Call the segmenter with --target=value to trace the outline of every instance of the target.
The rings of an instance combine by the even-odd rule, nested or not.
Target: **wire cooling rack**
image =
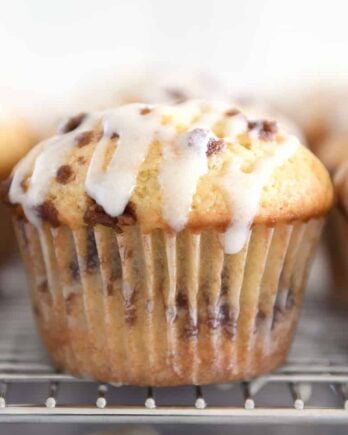
[[[141,388],[99,384],[93,381],[77,379],[68,375],[56,373],[49,363],[36,334],[27,298],[24,291],[20,293],[8,291],[0,299],[0,422],[50,422],[109,423],[113,422],[134,423],[227,423],[231,422],[252,424],[257,423],[298,423],[311,422],[348,423],[348,307],[334,305],[328,296],[313,291],[306,302],[296,338],[287,364],[278,371],[251,381],[223,385],[162,388]]]

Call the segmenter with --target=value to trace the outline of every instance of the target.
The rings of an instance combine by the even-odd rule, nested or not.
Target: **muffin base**
[[[255,225],[243,250],[235,255],[224,254],[219,233],[212,229],[197,233],[186,230],[174,235],[159,230],[143,235],[137,225],[124,226],[121,233],[100,225],[72,230],[64,226],[54,229],[47,226],[37,229],[26,221],[15,219],[15,228],[28,273],[33,308],[43,340],[53,361],[57,368],[79,376],[91,377],[100,381],[137,385],[168,385],[217,383],[256,376],[273,369],[284,361],[292,338],[300,307],[309,264],[323,224],[323,218],[271,227]]]

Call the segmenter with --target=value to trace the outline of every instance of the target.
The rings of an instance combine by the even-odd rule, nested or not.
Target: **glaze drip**
[[[273,173],[274,169],[280,166],[294,154],[299,143],[293,136],[285,145],[280,145],[274,150],[272,154],[264,156],[255,161],[253,169],[249,171],[242,170],[245,162],[242,158],[234,158],[229,167],[226,175],[222,181],[222,185],[228,194],[231,202],[232,215],[233,215],[231,222],[227,230],[222,236],[222,240],[227,254],[234,254],[239,252],[244,246],[248,239],[250,233],[253,220],[258,211],[260,198],[265,185]]]

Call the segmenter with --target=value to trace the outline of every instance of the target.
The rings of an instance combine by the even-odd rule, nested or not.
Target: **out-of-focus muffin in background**
[[[0,181],[3,182],[10,175],[11,171],[20,158],[33,146],[37,139],[37,137],[29,121],[23,117],[16,114],[14,110],[0,106]],[[0,261],[2,262],[13,253],[15,246],[14,236],[11,225],[9,212],[4,204],[0,203]]]
[[[181,103],[190,99],[201,99],[213,101],[227,102],[249,113],[256,119],[266,119],[277,120],[285,131],[298,137],[302,144],[306,144],[306,137],[300,126],[290,112],[279,106],[269,98],[253,93],[240,92],[235,88],[230,88],[225,82],[221,82],[217,76],[207,71],[187,68],[173,68],[163,65],[152,67],[139,66],[135,68],[127,67],[113,73],[105,79],[95,78],[93,82],[89,80],[85,84],[81,83],[72,94],[62,105],[64,110],[60,112],[61,117],[69,116],[73,113],[85,112],[119,106],[125,104],[138,102],[150,104],[160,104],[165,103],[170,104]]]
[[[278,98],[277,102],[284,113],[291,118],[302,131],[311,150],[320,157],[329,169],[333,169],[333,165],[336,166],[335,162],[341,159],[341,154],[336,147],[334,152],[329,152],[334,138],[336,139],[343,134],[347,134],[348,130],[347,117],[348,119],[348,87],[343,84],[334,85],[325,83],[321,83],[307,90],[298,89],[291,92],[289,91]],[[329,147],[325,146],[330,143]]]
[[[298,105],[299,109],[294,111],[289,105],[289,110],[303,130],[310,148],[315,153],[328,169],[332,177],[336,178],[336,193],[338,205],[330,214],[324,235],[325,248],[330,269],[330,281],[329,285],[338,299],[348,301],[348,253],[347,249],[348,241],[348,226],[343,204],[346,200],[346,181],[348,154],[348,83],[330,84],[322,83],[313,89],[295,97],[303,103]]]
[[[106,108],[115,107],[125,104],[139,102],[152,104],[161,103],[180,103],[190,99],[221,100],[231,100],[231,91],[215,76],[207,72],[185,68],[171,68],[162,65],[150,67],[125,67],[112,73],[106,78],[95,78],[92,85],[90,80],[80,84],[67,102],[66,108],[70,111],[81,111],[102,110]]]

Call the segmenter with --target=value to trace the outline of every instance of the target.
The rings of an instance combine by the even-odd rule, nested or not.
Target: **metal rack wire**
[[[133,422],[170,423],[182,422],[191,423],[225,423],[235,421],[242,423],[315,422],[348,423],[348,371],[347,367],[314,366],[313,372],[301,370],[294,364],[290,364],[281,371],[249,382],[235,384],[231,390],[226,390],[215,387],[189,387],[185,393],[189,403],[184,405],[168,401],[161,401],[158,397],[160,389],[144,388],[136,388],[139,404],[128,404],[119,387],[80,380],[67,375],[51,373],[2,373],[0,387],[0,422],[7,422],[99,422]],[[12,403],[7,397],[8,388],[26,383],[45,386],[40,402],[20,403]],[[94,390],[94,398],[79,403],[60,401],[58,392],[68,384],[73,384],[72,390],[81,388],[82,384],[89,384]],[[287,403],[283,405],[265,405],[257,398],[260,391],[268,388],[272,384],[281,384],[288,389]],[[315,384],[320,384],[333,395],[323,406],[314,406],[309,404]],[[223,398],[223,404],[218,405],[214,403],[220,394]],[[237,389],[241,394],[240,403],[235,403]],[[117,395],[125,401],[120,404],[116,402]],[[209,404],[209,396],[213,397],[213,404]],[[281,399],[277,393],[277,402]]]
[[[0,305],[0,422],[95,422],[109,423],[113,422],[150,423],[226,423],[233,422],[253,424],[268,423],[313,422],[348,423],[348,347],[346,343],[346,308],[334,306],[324,295],[313,295],[306,303],[299,329],[288,363],[278,371],[250,381],[217,386],[195,386],[172,388],[139,388],[100,384],[92,381],[78,379],[68,375],[56,373],[49,363],[36,335],[28,302],[23,294],[2,298]]]

